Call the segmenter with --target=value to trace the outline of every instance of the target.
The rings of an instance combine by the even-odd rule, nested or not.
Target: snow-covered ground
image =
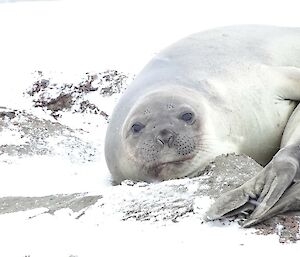
[[[295,1],[269,1],[253,0],[249,1],[227,0],[194,1],[158,0],[147,1],[137,0],[118,1],[109,0],[21,1],[0,1],[0,107],[23,110],[40,118],[56,122],[49,112],[33,107],[33,99],[25,93],[36,79],[36,71],[41,71],[53,81],[57,83],[78,83],[87,72],[91,73],[102,72],[108,69],[116,69],[132,76],[137,73],[150,58],[162,48],[188,34],[217,26],[248,23],[293,26],[300,26],[299,13],[299,4]],[[241,229],[238,224],[223,226],[217,222],[210,224],[200,222],[198,218],[191,217],[177,223],[122,221],[116,212],[104,215],[96,205],[91,207],[81,219],[75,219],[79,215],[66,208],[55,213],[39,215],[43,209],[0,215],[0,256],[32,257],[51,256],[59,257],[116,256],[141,256],[168,255],[172,256],[214,254],[231,255],[285,255],[294,254],[300,251],[300,244],[281,245],[275,235],[263,236],[255,235],[251,229]],[[54,155],[37,155],[21,157],[0,155],[0,196],[42,196],[51,194],[88,192],[95,195],[111,190],[110,177],[104,159],[103,144],[107,123],[104,117],[97,115],[65,112],[59,120],[61,124],[72,128],[77,137],[96,149],[92,161],[75,160],[60,147]],[[0,145],[26,143],[17,131],[3,129],[0,133]],[[108,97],[98,96],[89,100],[96,103],[105,113],[110,114],[119,94]]]

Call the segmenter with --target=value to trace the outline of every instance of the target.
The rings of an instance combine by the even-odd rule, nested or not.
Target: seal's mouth
[[[172,164],[173,165],[177,165],[175,166],[181,165],[187,160],[189,159],[183,159],[185,160],[180,160],[172,161],[164,162],[158,165],[159,166],[166,166]]]
[[[147,173],[155,177],[159,177],[159,176],[162,172],[166,170],[170,171],[174,170],[174,172],[186,163],[186,161],[187,161],[193,158],[193,156],[188,156],[190,157],[187,157],[171,161],[160,162],[150,166]]]

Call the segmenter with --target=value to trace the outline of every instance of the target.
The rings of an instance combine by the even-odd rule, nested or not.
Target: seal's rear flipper
[[[259,223],[272,217],[276,215],[281,214],[287,212],[299,211],[300,209],[300,182],[296,182],[290,187],[289,187],[283,195],[275,205],[268,211],[263,215],[257,218],[251,219],[251,216],[243,225],[243,227],[249,227]]]

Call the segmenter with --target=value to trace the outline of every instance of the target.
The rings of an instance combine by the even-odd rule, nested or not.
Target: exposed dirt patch
[[[69,111],[74,112],[99,114],[100,115],[107,119],[108,115],[96,105],[98,103],[92,103],[89,97],[92,93],[96,93],[101,96],[106,97],[122,92],[126,87],[129,80],[132,79],[129,75],[115,70],[106,70],[108,71],[93,74],[89,73],[85,73],[81,80],[76,83],[67,82],[59,83],[48,77],[41,71],[35,73],[36,80],[26,93],[33,98],[34,107],[39,107],[51,111],[51,115],[56,118],[60,117],[60,111]]]
[[[256,233],[261,235],[276,234],[279,236],[279,242],[282,243],[290,243],[290,242],[294,243],[300,240],[300,216],[292,215],[293,216],[287,215],[279,215],[263,222],[263,223],[257,225],[254,227],[258,230],[257,231]]]

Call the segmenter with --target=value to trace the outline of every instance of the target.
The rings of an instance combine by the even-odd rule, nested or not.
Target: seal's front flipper
[[[299,164],[300,150],[299,145],[290,145],[280,150],[269,164],[256,176],[238,188],[228,192],[219,198],[212,206],[206,214],[208,220],[214,220],[231,214],[235,214],[244,208],[240,208],[247,203],[253,203],[253,205],[258,205],[250,216],[249,222],[245,226],[249,226],[262,220],[268,213],[273,206],[275,206],[278,201],[287,189],[293,182],[299,170]],[[251,219],[254,223],[250,222]]]
[[[282,98],[283,99],[287,99],[297,101],[299,101],[300,97],[300,69],[299,67],[287,66],[266,66],[265,74],[267,74],[270,76],[274,75],[274,73],[277,74],[277,79],[274,85],[278,87],[278,96]]]
[[[300,209],[300,182],[296,182],[288,189],[275,205],[274,207],[273,207],[263,215],[255,219],[256,218],[251,218],[246,221],[243,225],[243,227],[249,227],[256,224],[268,219],[276,215],[288,212],[299,211]]]
[[[239,214],[251,211],[252,212],[255,207],[257,202],[254,199],[256,198],[255,187],[255,177],[241,186],[233,190],[227,192],[217,199],[207,212],[205,218],[207,221],[221,218],[234,216]]]
[[[222,217],[225,217],[234,216],[235,214],[230,215],[230,213],[236,212],[236,210],[240,210],[248,201],[249,200],[249,196],[242,190],[244,189],[240,187],[236,189],[235,189],[224,194],[222,197],[218,198],[208,211],[205,216],[206,221],[218,219]]]

